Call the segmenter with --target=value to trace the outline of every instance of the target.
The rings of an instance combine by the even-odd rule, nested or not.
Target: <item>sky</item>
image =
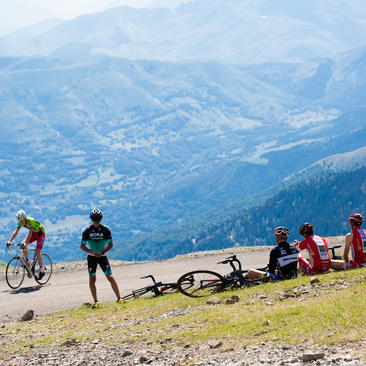
[[[0,37],[5,36],[19,29],[36,24],[47,19],[54,18],[61,18],[67,20],[72,19],[84,14],[98,12],[116,6],[145,7],[157,2],[157,0],[0,0]],[[158,0],[160,3],[169,4],[176,2],[187,1],[185,0]]]
[[[180,4],[191,0],[0,0],[0,37],[5,36],[19,29],[33,25],[50,18],[61,18],[67,20],[75,18],[84,14],[99,12],[112,7],[119,6],[128,6],[138,8],[149,6],[162,6],[172,8]]]
[[[125,5],[133,7],[143,7],[152,4],[155,0],[27,0],[27,2],[43,8],[48,10],[56,16],[68,19],[76,17],[82,14],[96,12],[115,5]]]

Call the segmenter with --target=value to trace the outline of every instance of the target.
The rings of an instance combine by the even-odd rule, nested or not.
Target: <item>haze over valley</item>
[[[294,231],[304,221],[312,219],[323,235],[342,235],[348,228],[342,225],[350,211],[365,209],[357,195],[345,197],[343,182],[362,181],[365,173],[366,49],[365,34],[366,4],[361,1],[300,1],[270,0],[250,1],[228,0],[197,0],[168,7],[164,1],[140,10],[123,6],[69,20],[54,18],[2,36],[0,40],[0,121],[1,125],[0,180],[1,240],[5,244],[15,227],[15,214],[19,207],[45,224],[47,232],[47,251],[58,261],[84,258],[79,249],[81,229],[89,224],[88,213],[95,205],[105,213],[105,225],[111,226],[116,247],[114,257],[125,260],[166,258],[192,250],[256,244],[243,238],[252,234],[258,244],[271,244],[269,233],[277,221],[270,214],[291,193],[282,222]],[[247,217],[262,205],[268,210],[259,212],[269,220],[262,223],[263,233],[239,216]],[[309,181],[314,190],[313,196],[325,203],[317,206],[316,215],[299,199],[308,191]],[[342,209],[336,210],[325,202],[336,202]],[[335,228],[328,224],[330,216],[335,215]],[[359,183],[356,194],[362,194],[365,188]],[[0,260],[9,256],[1,248]],[[337,189],[328,186],[325,182],[333,182]]]

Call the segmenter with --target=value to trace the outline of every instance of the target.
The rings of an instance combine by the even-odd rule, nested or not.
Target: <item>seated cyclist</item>
[[[299,230],[299,234],[305,238],[300,242],[294,240],[294,244],[298,247],[300,251],[307,250],[309,260],[300,255],[299,258],[299,268],[307,274],[314,274],[323,273],[327,271],[331,268],[331,259],[328,250],[328,246],[326,240],[322,237],[318,236],[314,234],[313,225],[310,223],[305,223],[300,226]]]
[[[363,216],[358,213],[354,213],[350,215],[348,220],[350,224],[351,229],[350,233],[346,234],[345,239],[345,245],[343,257],[344,257],[344,267],[347,269],[352,268],[356,268],[366,266],[366,230],[361,227],[364,220]],[[349,254],[351,250],[351,259]]]
[[[22,245],[23,251],[26,259],[29,264],[29,255],[27,247],[31,242],[37,241],[36,248],[36,255],[38,262],[40,266],[38,279],[42,279],[45,274],[43,259],[41,253],[45,240],[46,236],[44,227],[37,221],[31,217],[26,217],[24,210],[19,210],[16,215],[18,225],[16,229],[13,233],[7,245],[8,247],[17,236],[22,226],[29,230],[27,237],[23,240]]]
[[[287,242],[290,233],[287,227],[280,226],[274,230],[274,234],[277,246],[271,250],[270,255],[268,272],[265,272],[253,269],[249,270],[247,274],[249,279],[259,279],[264,277],[268,277],[276,281],[278,280],[291,278],[297,276],[298,254],[298,249]]]

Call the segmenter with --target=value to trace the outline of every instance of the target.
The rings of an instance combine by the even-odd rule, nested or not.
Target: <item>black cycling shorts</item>
[[[112,274],[111,268],[108,260],[107,256],[96,257],[94,256],[88,255],[87,259],[89,276],[96,276],[97,265],[99,264],[100,267],[106,276],[107,275]]]

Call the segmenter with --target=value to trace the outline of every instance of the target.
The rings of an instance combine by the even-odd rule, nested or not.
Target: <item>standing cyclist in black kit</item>
[[[89,285],[94,301],[93,307],[96,308],[100,305],[97,298],[96,281],[96,273],[97,265],[99,265],[109,281],[114,292],[117,298],[117,302],[123,301],[120,298],[120,294],[118,286],[113,276],[108,259],[106,254],[113,246],[111,231],[108,227],[100,223],[103,217],[102,213],[98,208],[94,208],[90,214],[90,218],[92,221],[92,225],[85,229],[82,235],[82,239],[80,248],[84,251],[88,253],[87,261],[88,263],[89,281]]]

